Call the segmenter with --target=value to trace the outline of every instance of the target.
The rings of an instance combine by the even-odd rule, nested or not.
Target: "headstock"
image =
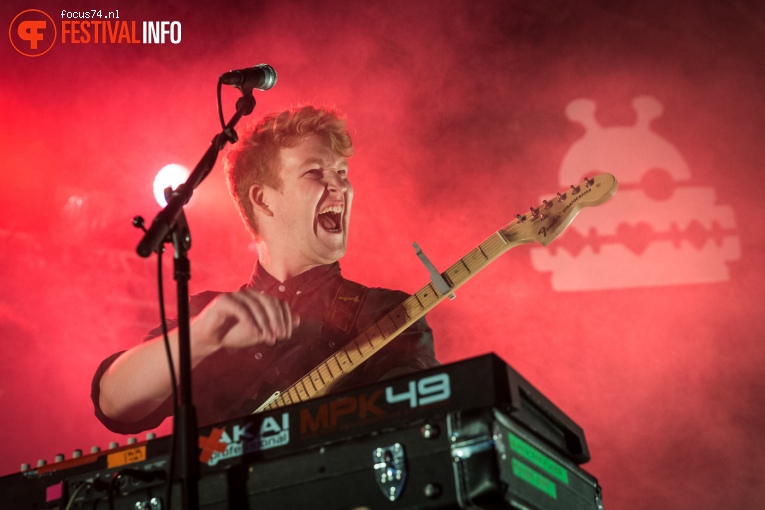
[[[503,235],[509,242],[520,243],[532,242],[536,241],[546,246],[564,231],[582,208],[598,206],[609,200],[616,192],[618,184],[613,175],[605,173],[590,178],[586,178],[577,186],[572,185],[568,191],[560,192],[556,196],[544,201],[537,207],[531,207],[528,213],[523,215],[518,214],[513,222],[501,231]]]

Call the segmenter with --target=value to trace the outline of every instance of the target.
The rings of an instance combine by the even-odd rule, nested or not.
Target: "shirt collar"
[[[281,282],[270,274],[258,261],[251,278],[246,287],[262,291],[268,294],[285,293],[289,295],[296,295],[311,291],[333,277],[340,275],[341,271],[339,262],[335,262],[331,264],[318,266],[308,270],[300,274]]]

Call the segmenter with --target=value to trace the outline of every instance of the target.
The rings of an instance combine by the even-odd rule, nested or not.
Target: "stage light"
[[[182,165],[176,164],[168,164],[158,171],[153,183],[153,190],[155,199],[161,207],[165,207],[167,203],[164,196],[164,190],[169,186],[175,189],[181,184],[185,182],[190,174],[190,170]]]

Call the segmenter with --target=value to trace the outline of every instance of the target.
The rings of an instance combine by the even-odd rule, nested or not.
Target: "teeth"
[[[320,210],[319,214],[330,213],[337,213],[339,214],[343,212],[343,206],[341,205],[335,205],[331,206],[325,207]]]

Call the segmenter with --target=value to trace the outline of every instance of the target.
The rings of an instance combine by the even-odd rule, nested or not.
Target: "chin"
[[[341,249],[335,250],[329,254],[328,259],[330,259],[330,263],[335,262],[339,260],[344,256],[346,251],[345,248]]]
[[[345,247],[344,247],[332,250],[329,250],[326,254],[327,263],[333,263],[339,260],[344,256],[346,251]]]

